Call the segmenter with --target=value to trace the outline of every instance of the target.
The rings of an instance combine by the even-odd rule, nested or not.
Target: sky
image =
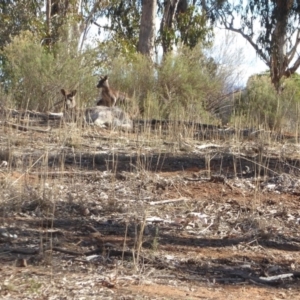
[[[257,55],[254,49],[240,34],[230,31],[223,29],[216,29],[214,30],[215,34],[215,38],[214,43],[212,49],[212,57],[221,65],[225,65],[235,73],[241,85],[245,86],[249,77],[254,74],[256,74],[267,70],[268,69],[266,65]]]
[[[245,56],[245,59],[243,65],[242,63],[243,68],[245,71],[244,76],[246,79],[250,76],[267,70],[268,68],[266,64],[257,56],[256,52],[252,46],[242,37],[239,34],[235,33],[237,41],[236,42],[237,47],[241,47]]]

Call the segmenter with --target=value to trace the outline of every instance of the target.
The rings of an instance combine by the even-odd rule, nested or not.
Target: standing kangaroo
[[[127,97],[126,93],[123,93],[119,91],[111,89],[108,82],[108,77],[107,75],[105,76],[100,76],[100,80],[97,85],[97,88],[102,88],[101,95],[101,99],[97,101],[97,106],[105,106],[112,107],[114,106],[118,103],[116,102],[120,102],[124,103]]]

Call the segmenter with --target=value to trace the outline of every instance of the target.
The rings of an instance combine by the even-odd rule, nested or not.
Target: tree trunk
[[[289,0],[288,1],[284,0],[277,0],[277,8],[274,13],[277,21],[275,28],[272,35],[271,41],[272,45],[271,63],[271,78],[274,85],[278,92],[280,88],[280,80],[283,76],[288,66],[288,59],[286,53],[286,35],[288,23],[289,13],[294,2]]]
[[[50,48],[51,44],[52,26],[51,21],[51,14],[52,2],[51,0],[47,0],[46,3],[46,36],[44,40],[43,41],[44,44],[49,46]]]
[[[46,3],[46,16],[47,32],[47,36],[50,36],[51,34],[51,7],[52,5],[51,0],[47,0]]]
[[[172,43],[174,36],[174,31],[173,33],[175,16],[176,13],[179,0],[166,0],[164,3],[164,10],[163,17],[162,17],[160,29],[162,37],[162,43],[163,53],[164,55],[171,50]]]
[[[138,51],[145,55],[149,56],[152,60],[154,56],[154,50],[155,32],[156,28],[155,27],[155,21],[157,6],[157,1],[155,0],[143,0],[142,3],[142,12],[140,30],[139,36]]]

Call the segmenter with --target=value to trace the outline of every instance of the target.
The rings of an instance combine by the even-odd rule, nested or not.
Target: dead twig
[[[176,199],[170,199],[159,201],[155,201],[149,202],[149,205],[158,205],[162,204],[171,203],[183,201],[185,201],[189,200],[188,198],[184,197]]]

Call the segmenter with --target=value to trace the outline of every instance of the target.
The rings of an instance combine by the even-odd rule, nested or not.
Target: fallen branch
[[[260,280],[268,282],[275,281],[282,279],[289,278],[289,277],[293,277],[295,275],[292,273],[286,273],[288,274],[283,274],[274,276],[266,277],[259,277]]]
[[[206,149],[209,148],[218,148],[225,147],[220,145],[214,144],[203,144],[205,145],[196,146],[194,147],[200,150]]]
[[[68,175],[72,176],[73,175],[88,176],[97,174],[97,172],[93,171],[77,171],[71,170],[73,171],[50,171],[46,173],[47,176],[52,177],[58,177],[64,175]],[[30,175],[39,176],[45,176],[45,172],[29,172],[28,174]]]
[[[190,200],[188,198],[184,197],[181,198],[175,199],[171,199],[159,201],[155,201],[149,202],[149,205],[157,205],[176,202],[183,201],[185,201]]]
[[[31,127],[24,126],[12,123],[5,121],[4,124],[5,126],[17,129],[23,131],[29,131],[29,130],[43,133],[47,133],[47,132],[51,131],[51,127],[46,128],[48,129],[42,130],[44,129],[39,129]]]

